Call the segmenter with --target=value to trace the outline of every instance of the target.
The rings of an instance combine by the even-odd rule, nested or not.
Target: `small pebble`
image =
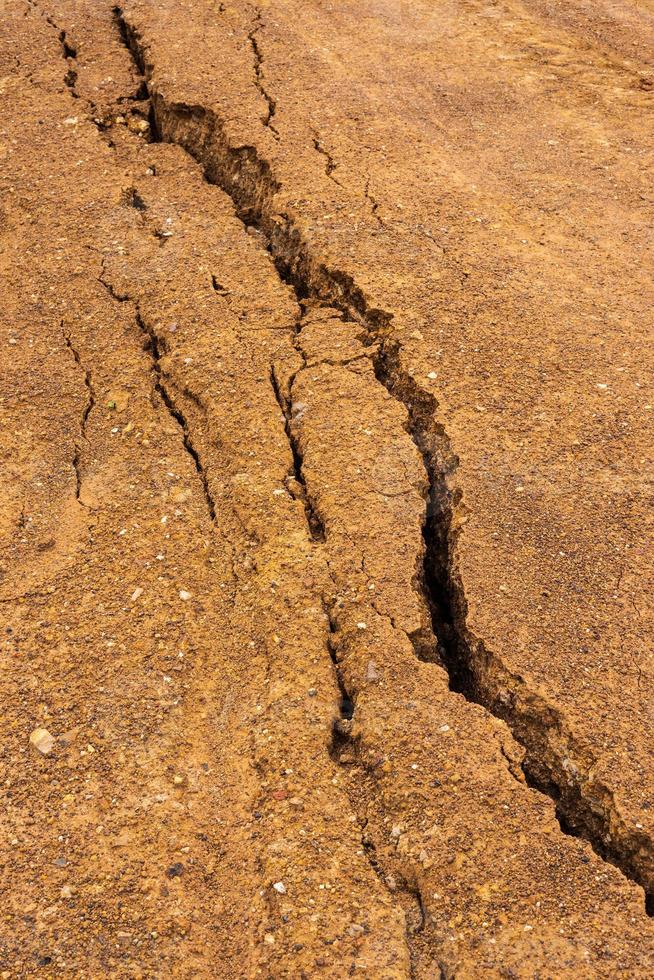
[[[280,894],[285,894],[286,892],[286,888],[282,881],[273,884],[273,888]]]
[[[55,743],[54,737],[44,728],[37,728],[30,734],[29,739],[31,745],[43,755],[49,755],[53,750]]]

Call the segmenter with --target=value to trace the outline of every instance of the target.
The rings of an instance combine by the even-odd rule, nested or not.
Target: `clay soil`
[[[375,979],[654,977],[654,712],[652,496],[652,305],[654,10],[651,0],[417,0],[410,2],[179,0],[2,0],[0,26],[0,396],[1,836],[0,977],[368,978]]]

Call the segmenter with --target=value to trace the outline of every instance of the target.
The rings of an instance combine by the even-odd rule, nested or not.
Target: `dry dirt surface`
[[[258,5],[232,0],[2,0],[0,26],[0,393],[1,839],[0,977],[160,978],[648,978],[654,976],[654,722],[651,343],[654,138],[654,6],[651,0],[276,0]]]

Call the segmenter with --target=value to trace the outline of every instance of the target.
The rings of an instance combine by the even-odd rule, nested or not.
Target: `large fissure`
[[[592,781],[590,774],[593,762],[576,744],[556,708],[517,677],[468,629],[466,597],[455,564],[457,530],[455,517],[460,501],[450,482],[458,464],[442,425],[437,418],[437,399],[420,388],[403,365],[390,313],[369,306],[361,289],[346,272],[330,267],[316,257],[290,218],[279,214],[272,202],[280,187],[268,164],[252,146],[232,146],[220,120],[205,107],[168,101],[152,82],[148,53],[134,29],[117,9],[120,30],[146,80],[151,97],[158,138],[181,146],[200,163],[208,182],[216,184],[232,198],[239,219],[259,230],[283,280],[294,288],[299,301],[308,298],[332,306],[361,326],[373,351],[376,376],[390,394],[404,405],[408,415],[407,429],[422,455],[430,486],[424,529],[426,549],[423,580],[426,601],[432,611],[434,632],[449,674],[451,688],[504,720],[525,750],[524,772],[530,786],[554,799],[562,831],[575,833],[587,840],[598,854],[648,890],[654,877],[654,857],[648,837],[627,825],[615,806],[610,790]]]

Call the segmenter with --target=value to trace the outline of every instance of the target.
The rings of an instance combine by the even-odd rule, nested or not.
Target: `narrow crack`
[[[335,612],[336,602],[323,595],[322,606],[327,622],[327,649],[333,668],[333,675],[339,694],[337,709],[338,713],[332,724],[331,738],[328,750],[331,760],[343,770],[357,761],[357,745],[353,735],[353,727],[356,704],[356,696],[349,688],[338,658],[338,646],[337,635],[339,628]],[[326,540],[325,528],[306,487],[303,471],[303,457],[293,431],[293,407],[292,395],[294,383],[297,377],[307,366],[307,359],[300,340],[304,316],[308,313],[307,304],[301,303],[302,313],[296,322],[293,340],[295,348],[302,358],[302,365],[290,378],[288,384],[289,398],[283,395],[272,368],[271,379],[277,400],[285,419],[286,434],[293,454],[294,464],[293,480],[302,488],[301,498],[305,506],[307,523],[312,539],[322,542]],[[387,892],[393,893],[388,880],[388,876],[377,859],[374,843],[364,833],[367,818],[362,821],[361,844],[362,850],[372,870]],[[422,928],[425,922],[422,898],[416,890],[407,887],[401,890],[414,904]],[[410,978],[415,976],[415,954],[410,940],[416,930],[406,918],[406,938],[410,961]],[[348,790],[355,812],[357,808]],[[317,535],[315,521],[320,521]]]
[[[334,605],[323,597],[322,603],[328,626],[327,647],[333,666],[334,677],[339,691],[339,713],[332,726],[332,736],[329,752],[331,759],[342,769],[347,769],[357,761],[357,745],[352,733],[356,703],[355,695],[348,689],[338,658],[338,646],[336,638],[338,627]],[[399,891],[413,904],[414,923],[405,912],[405,934],[410,963],[410,978],[415,976],[415,953],[411,938],[425,926],[426,918],[422,896],[417,888],[406,885],[401,888],[391,886],[389,873],[384,869],[378,857],[373,838],[366,833],[368,817],[359,815],[359,822],[361,829],[361,847],[370,867],[384,888],[394,899]],[[350,792],[350,797],[356,812],[357,808]]]
[[[257,37],[258,33],[263,30],[264,24],[261,11],[257,10],[254,21],[254,25],[247,36],[253,52],[255,77],[255,86],[267,104],[267,112],[262,121],[265,127],[270,129],[277,141],[281,138],[272,121],[276,112],[276,101],[269,95],[264,84],[263,57]]]
[[[338,165],[334,160],[332,155],[323,144],[318,134],[314,132],[312,139],[314,147],[318,153],[322,155],[325,159],[325,173],[327,177],[340,187],[344,187],[337,178],[333,176],[334,172],[338,167]]]
[[[135,320],[147,342],[147,348],[151,357],[154,380],[154,388],[171,417],[177,424],[182,431],[184,448],[191,458],[200,479],[207,508],[212,524],[216,519],[216,506],[210,487],[208,477],[197,450],[193,442],[188,421],[172,396],[166,385],[161,365],[161,352],[162,344],[155,331],[145,321],[136,305]],[[163,354],[167,353],[164,347]]]
[[[324,542],[325,538],[325,530],[323,521],[307,492],[303,471],[303,457],[292,428],[292,407],[282,393],[273,368],[270,368],[270,379],[274,394],[284,418],[284,428],[291,452],[293,461],[293,469],[286,480],[286,487],[289,493],[303,504],[311,538],[315,541]]]
[[[426,916],[421,894],[418,890],[405,884],[403,888],[391,887],[389,883],[389,875],[385,872],[377,855],[377,851],[373,839],[366,834],[368,819],[364,818],[362,825],[362,832],[361,839],[364,852],[371,867],[386,890],[394,897],[401,893],[410,905],[410,909],[404,909],[405,919],[405,934],[406,942],[409,953],[409,976],[410,980],[416,977],[417,957],[413,940],[415,935],[423,931],[426,923]]]
[[[294,223],[272,205],[279,186],[267,161],[251,146],[231,146],[220,119],[202,106],[168,102],[152,84],[140,40],[118,11],[123,32],[137,63],[144,69],[160,139],[180,145],[201,164],[207,181],[221,187],[233,200],[238,218],[260,231],[282,280],[294,288],[299,301],[308,297],[332,306],[363,327],[369,344],[378,346],[373,358],[377,379],[408,411],[407,429],[422,456],[431,489],[423,528],[426,548],[422,583],[433,618],[433,630],[449,674],[450,688],[504,720],[525,751],[523,770],[530,786],[554,800],[562,831],[572,829],[590,843],[598,855],[612,863],[647,890],[654,875],[654,856],[648,836],[627,824],[618,811],[609,788],[593,782],[590,773],[594,762],[575,741],[556,708],[506,667],[467,627],[467,605],[464,590],[455,568],[457,530],[454,515],[461,504],[460,493],[450,491],[450,479],[458,464],[442,425],[436,419],[438,406],[434,396],[422,390],[401,363],[399,345],[392,327],[392,313],[370,307],[350,274],[327,266],[314,255]],[[648,912],[653,900],[648,895]]]
[[[65,30],[61,29],[54,19],[40,7],[36,0],[27,0],[27,3],[56,31],[61,48],[62,56],[66,62],[68,67],[64,78],[64,82],[71,92],[73,98],[79,98],[75,88],[77,80],[77,69],[75,63],[77,56],[77,50],[76,45],[71,42]]]
[[[76,497],[82,506],[85,506],[81,498],[82,476],[82,443],[88,442],[86,433],[89,416],[96,403],[95,394],[90,370],[84,367],[79,353],[73,343],[69,333],[67,333],[62,321],[61,327],[65,345],[71,353],[76,364],[82,372],[87,393],[87,399],[81,415],[80,428],[80,440],[75,439],[75,448],[72,463],[76,478]]]
[[[211,278],[212,286],[215,292],[222,296],[226,296],[230,295],[231,291],[226,287],[219,282],[216,276],[212,274]]]

